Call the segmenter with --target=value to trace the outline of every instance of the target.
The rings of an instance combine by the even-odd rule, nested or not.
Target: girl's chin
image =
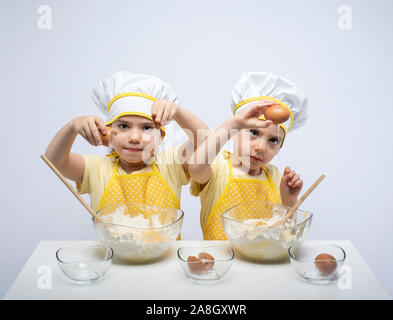
[[[241,163],[242,166],[249,171],[259,171],[263,164],[262,162],[254,163],[251,162],[246,160]]]
[[[140,155],[124,155],[120,154],[120,157],[125,161],[131,164],[137,164],[143,162],[148,163],[150,158],[151,157],[143,157],[139,154]]]

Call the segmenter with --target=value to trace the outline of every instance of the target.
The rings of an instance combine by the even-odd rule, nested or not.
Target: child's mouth
[[[143,150],[143,148],[126,148],[124,149],[131,153],[135,153],[142,152]]]
[[[254,156],[250,155],[250,159],[255,162],[262,162],[263,160],[261,158]]]

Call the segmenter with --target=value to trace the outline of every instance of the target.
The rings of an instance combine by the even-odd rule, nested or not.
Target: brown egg
[[[329,275],[333,273],[336,269],[337,265],[336,259],[331,255],[329,254],[323,253],[318,255],[315,259],[315,265],[318,270],[324,275]]]
[[[276,104],[266,109],[264,113],[266,120],[271,120],[275,124],[279,124],[284,122],[288,120],[290,116],[290,112],[284,107],[278,104]]]
[[[204,252],[200,252],[202,253],[199,253],[198,258],[202,260],[203,265],[206,271],[212,269],[214,265],[214,260],[215,260],[213,256],[208,253]]]
[[[205,267],[200,259],[194,256],[189,256],[187,260],[188,264],[188,266],[191,272],[196,273],[198,274],[203,272],[205,269]]]
[[[101,133],[100,129],[99,131],[100,137],[102,141],[102,144],[105,146],[109,146],[110,142],[111,132],[112,134],[112,128],[108,126],[106,127],[107,133],[105,136]]]

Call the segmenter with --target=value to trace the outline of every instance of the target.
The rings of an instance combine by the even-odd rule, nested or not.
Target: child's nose
[[[137,128],[132,128],[130,131],[129,138],[129,142],[136,144],[139,144],[141,140],[141,133],[139,129]]]
[[[263,140],[259,141],[258,141],[255,146],[255,151],[259,153],[263,153],[265,151],[266,147],[266,142]]]

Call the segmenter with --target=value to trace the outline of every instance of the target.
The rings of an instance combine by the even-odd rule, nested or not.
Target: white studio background
[[[389,293],[393,296],[392,249],[393,206],[391,186],[393,175],[389,164],[393,163],[391,118],[393,83],[392,1],[335,1],[265,1],[259,0],[223,1],[148,1],[38,0],[22,1],[0,0],[0,81],[3,143],[1,162],[1,251],[0,296],[4,295],[40,240],[73,240],[96,239],[88,213],[39,157],[59,129],[74,117],[92,114],[101,115],[90,98],[91,89],[102,79],[119,70],[157,75],[174,87],[181,99],[182,105],[192,111],[214,129],[230,116],[229,108],[231,89],[243,72],[268,70],[286,77],[300,86],[309,97],[310,115],[306,125],[288,137],[280,154],[273,162],[282,170],[288,164],[302,175],[305,190],[324,172],[327,177],[301,207],[315,213],[308,239],[351,240]],[[190,196],[188,187],[184,187],[181,201],[185,216],[182,232],[183,239],[202,239],[199,221],[199,199]],[[93,148],[79,136],[72,150],[79,153],[106,153],[103,148]],[[51,20],[42,21],[42,4],[51,10]]]

